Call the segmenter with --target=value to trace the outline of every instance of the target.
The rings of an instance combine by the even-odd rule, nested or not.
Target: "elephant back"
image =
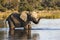
[[[10,27],[11,23],[10,25],[11,21],[13,25],[14,24],[15,27],[23,27],[24,25],[23,26],[24,22],[20,17],[20,14],[16,13],[12,13],[7,19],[7,20],[9,24]]]

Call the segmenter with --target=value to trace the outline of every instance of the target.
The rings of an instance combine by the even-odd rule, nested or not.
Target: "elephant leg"
[[[31,25],[29,23],[28,28],[28,39],[31,39]]]
[[[29,24],[27,25],[26,25],[25,29],[27,34],[27,38],[30,39],[31,37],[31,25]]]
[[[10,20],[9,25],[10,23],[9,30],[9,35],[14,36],[14,31],[15,27],[12,21],[10,19],[9,22]]]

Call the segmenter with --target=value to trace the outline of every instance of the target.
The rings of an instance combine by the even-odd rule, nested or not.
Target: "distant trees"
[[[6,10],[7,9],[2,6],[4,5],[2,5],[4,0],[0,0],[0,11],[5,12]]]
[[[14,9],[19,9],[19,11],[29,10],[30,11],[35,10],[39,10],[50,9],[48,10],[53,9],[60,9],[60,0],[18,0],[20,1],[16,0],[0,0],[0,11],[2,9],[6,10],[4,9],[11,9],[9,10]]]
[[[20,0],[19,9],[19,11],[25,11],[23,10],[31,11],[37,9],[39,6],[40,0]]]
[[[19,5],[20,8],[18,9],[22,11],[23,10],[35,10],[36,9],[37,10],[42,10],[47,9],[51,10],[49,9],[53,10],[51,9],[57,9],[58,8],[59,10],[60,6],[60,1],[58,0],[20,0],[20,5],[19,3],[20,7]]]
[[[30,11],[34,10],[34,8],[30,3],[31,0],[26,1],[28,0],[20,0],[19,9],[19,11],[24,11],[25,10]]]
[[[42,3],[43,7],[47,8],[48,6],[48,10],[50,8],[56,9],[57,6],[57,9],[60,5],[60,0],[43,0]]]
[[[4,7],[8,9],[15,9],[19,4],[18,5],[18,0],[0,0],[0,4]]]

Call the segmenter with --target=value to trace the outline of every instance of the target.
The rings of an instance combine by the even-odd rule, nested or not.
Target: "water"
[[[41,20],[40,20],[39,24],[35,25],[35,24],[32,25],[34,29],[35,28],[42,28],[46,29],[49,28],[47,29],[49,30],[37,30],[32,30],[32,34],[39,34],[39,39],[37,40],[60,40],[60,30],[54,30],[53,29],[60,29],[60,19],[43,19]],[[49,29],[52,29],[52,30],[50,30]]]
[[[42,31],[38,30],[34,30],[36,31],[32,31],[32,35],[37,34],[38,34],[38,39],[36,40],[60,40],[60,30],[40,30]]]
[[[27,34],[25,30],[16,30],[14,36],[9,35],[9,30],[5,28],[5,29],[2,29],[0,30],[0,40],[60,40],[60,19],[42,19],[40,21],[39,24],[34,24],[34,23],[32,23],[32,29],[35,28],[36,30],[31,30],[31,34],[29,34],[29,36],[27,36]],[[37,30],[38,28],[40,29],[40,28],[42,28],[42,30]],[[53,30],[53,29],[59,29],[59,30]],[[3,30],[1,31],[1,30]],[[37,28],[37,29],[36,28]],[[47,28],[48,28],[48,29]],[[43,29],[44,29],[44,30]],[[47,30],[46,29],[47,29]],[[50,29],[50,30],[49,30]],[[52,30],[51,29],[52,29]],[[29,38],[28,38],[29,37]],[[29,39],[30,38],[30,39]]]

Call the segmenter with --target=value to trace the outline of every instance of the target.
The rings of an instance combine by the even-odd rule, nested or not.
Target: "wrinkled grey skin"
[[[36,21],[36,16],[35,18],[31,16],[33,15],[31,13],[33,12],[30,13],[29,11],[28,13],[26,12],[27,13],[23,15],[27,15],[26,17],[28,18],[24,18],[27,20],[25,21],[23,20],[21,16],[23,14],[13,13],[7,18],[7,19],[9,26],[11,35],[15,34],[14,33],[14,30],[17,26],[17,28],[20,27],[24,27],[24,29],[31,29],[31,21],[36,24],[38,24],[38,23],[40,19],[39,17]],[[28,33],[28,30],[25,31]],[[33,14],[34,14],[35,13],[33,13]],[[24,16],[24,17],[25,17],[26,16]]]

